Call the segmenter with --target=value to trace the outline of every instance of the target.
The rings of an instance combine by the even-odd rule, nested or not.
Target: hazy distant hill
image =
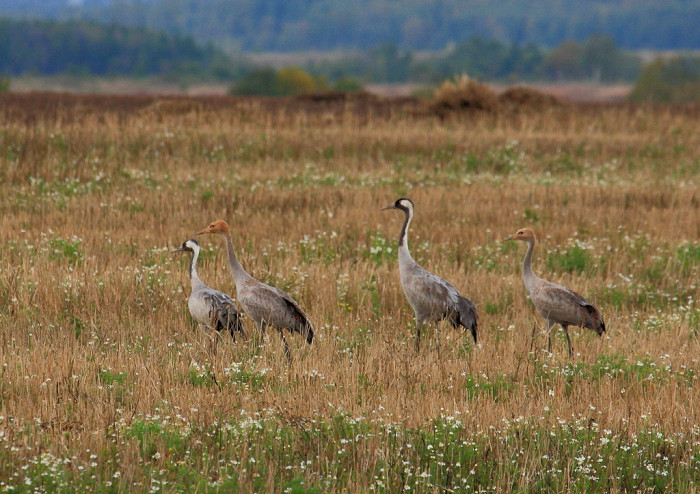
[[[0,74],[49,74],[67,73],[102,75],[133,75],[137,76],[163,74],[178,76],[194,74],[199,77],[228,78],[239,75],[243,68],[241,62],[232,59],[211,45],[201,46],[190,36],[169,35],[144,28],[113,25],[103,25],[90,21],[19,20],[0,18]]]
[[[533,42],[541,46],[554,46],[566,39],[582,40],[597,32],[611,36],[621,47],[631,49],[700,49],[700,0],[442,0],[99,0],[0,0],[0,14],[62,18],[88,18],[104,22],[144,26],[173,33],[190,34],[203,41],[212,41],[220,46],[248,50],[325,50],[343,48],[368,48],[383,42],[394,42],[404,49],[441,49],[451,43],[477,36],[518,43]]]
[[[16,17],[55,17],[64,15],[73,8],[78,9],[86,7],[103,7],[112,3],[112,0],[0,0],[0,13],[4,15],[8,15]]]

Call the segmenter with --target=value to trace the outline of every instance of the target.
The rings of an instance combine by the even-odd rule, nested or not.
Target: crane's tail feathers
[[[603,336],[602,335],[602,333],[606,332],[606,329],[604,321],[601,318],[600,324],[600,328],[599,335]]]
[[[586,310],[589,320],[587,326],[597,332],[598,335],[602,335],[606,330],[605,324],[601,314],[597,308],[594,305],[587,303],[581,305]]]
[[[226,329],[230,334],[235,341],[235,332],[240,332],[245,338],[245,334],[240,314],[231,310],[228,308],[221,308],[215,312],[214,317],[215,322],[214,326],[217,332],[225,331]]]
[[[245,339],[247,339],[241,319],[240,314],[236,314],[233,323],[228,325],[228,329],[231,336],[235,341],[235,332],[239,332],[243,337]]]
[[[310,344],[313,342],[314,334],[314,330],[313,326],[309,320],[305,316],[303,320],[298,320],[297,323],[293,327],[289,328],[290,330],[298,333],[303,336],[308,344]]]
[[[472,327],[470,327],[470,331],[473,337],[475,345],[477,342],[477,324],[475,321]]]
[[[465,329],[469,329],[471,333],[475,343],[477,343],[478,319],[476,308],[472,302],[464,297],[460,297],[458,303],[459,322]]]
[[[310,325],[312,324],[307,324],[305,328],[306,340],[307,343],[310,344],[313,342],[314,335],[314,331],[312,326]]]
[[[294,319],[294,323],[292,327],[289,327],[290,331],[295,331],[305,336],[308,344],[312,343],[314,335],[314,331],[313,326],[304,312],[294,300],[287,294],[273,287],[273,290],[279,295]]]

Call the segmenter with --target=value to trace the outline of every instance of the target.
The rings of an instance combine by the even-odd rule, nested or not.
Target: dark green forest
[[[599,35],[593,35],[582,42],[566,41],[551,50],[545,50],[533,44],[504,43],[496,40],[474,37],[453,45],[449,50],[426,57],[417,55],[410,51],[401,51],[394,43],[384,43],[357,55],[348,55],[337,60],[309,63],[306,68],[313,73],[334,81],[345,76],[360,77],[363,81],[437,83],[453,76],[463,74],[482,80],[510,83],[529,81],[560,81],[583,80],[606,83],[635,80],[642,68],[639,57],[619,49],[611,38]]]
[[[98,24],[92,21],[76,21],[18,20],[0,19],[0,74],[10,75],[29,74],[118,75],[139,76],[164,74],[174,77],[190,76],[202,79],[236,80],[251,72],[253,67],[242,58],[228,55],[211,44],[201,45],[192,38],[166,34],[148,29]],[[509,82],[544,80],[589,80],[599,82],[629,81],[636,78],[641,68],[639,58],[619,49],[610,37],[594,35],[582,42],[567,41],[551,50],[544,50],[533,44],[522,45],[475,37],[454,45],[451,49],[428,57],[419,57],[410,51],[401,51],[395,43],[384,43],[366,50],[324,61],[310,62],[303,68],[315,77],[317,87],[350,78],[362,83],[379,82],[417,82],[435,84],[453,76],[465,73],[482,80]],[[258,77],[270,73],[263,71],[252,75]]]
[[[289,0],[0,0],[0,15],[96,20],[100,22],[143,26],[173,34],[190,35],[203,42],[209,41],[229,50],[256,51],[288,51],[354,49],[366,50],[384,43],[393,43],[401,50],[439,50],[474,37],[480,37],[524,46],[531,43],[544,48],[552,48],[567,40],[582,42],[596,33],[608,36],[622,49],[700,49],[700,0],[536,0],[525,2],[518,0],[485,1],[481,0]]]
[[[240,62],[235,61],[211,44],[201,45],[190,36],[171,35],[142,28],[105,25],[82,21],[18,20],[0,19],[0,74],[12,75],[25,74],[36,74],[49,75],[63,73],[71,73],[79,75],[123,75],[138,76],[160,74],[179,76],[190,74],[202,77],[229,79],[240,76],[246,67]]]
[[[646,66],[640,75],[629,98],[633,101],[665,103],[685,103],[689,102],[700,103],[700,57],[675,57],[668,59],[657,59]]]
[[[289,67],[276,71],[271,68],[254,66],[243,57],[229,54],[211,43],[202,44],[190,36],[163,33],[146,28],[99,24],[94,21],[14,20],[0,18],[0,93],[9,90],[9,76],[70,74],[77,76],[146,76],[159,75],[182,82],[189,80],[218,80],[234,83],[231,90],[235,94],[289,95],[312,92],[362,90],[363,84],[377,82],[419,82],[431,87],[457,75],[466,74],[479,80],[515,84],[522,82],[583,80],[602,83],[638,81],[630,98],[639,101],[670,102],[697,101],[700,94],[700,64],[697,57],[660,58],[643,68],[638,56],[619,47],[611,37],[595,34],[581,41],[567,40],[550,49],[543,48],[533,43],[522,44],[478,37],[468,38],[430,56],[401,48],[396,43],[384,42],[365,50],[355,50],[334,58],[323,57],[299,67]]]

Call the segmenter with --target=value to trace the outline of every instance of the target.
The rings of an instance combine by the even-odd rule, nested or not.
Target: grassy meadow
[[[0,491],[17,492],[484,492],[698,492],[700,488],[700,109],[611,105],[549,105],[437,116],[410,100],[279,101],[217,97],[177,98],[8,94],[0,98]],[[317,338],[310,347],[297,335],[288,336],[294,358],[288,365],[277,333],[268,331],[263,346],[222,338],[215,356],[188,313],[187,256],[170,251],[217,218],[228,221],[239,260],[252,275],[291,293],[315,324]],[[480,315],[479,343],[446,325],[426,328],[420,353],[414,352],[414,316],[399,286],[397,239],[403,215],[378,209],[402,196],[413,198],[417,211],[409,232],[409,246],[416,261],[449,281],[476,304]],[[571,329],[575,357],[567,357],[565,338],[558,325],[550,354],[543,322],[527,298],[520,275],[526,245],[502,240],[526,225],[539,235],[532,267],[540,276],[575,289],[602,310],[608,331],[601,339],[591,330]],[[222,238],[204,235],[198,272],[204,283],[235,296]],[[250,319],[243,320],[249,334],[256,332]]]

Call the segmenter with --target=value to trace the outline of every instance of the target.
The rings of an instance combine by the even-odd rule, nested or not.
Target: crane
[[[588,302],[579,294],[567,288],[543,279],[534,274],[531,265],[532,256],[536,240],[534,232],[529,228],[522,228],[506,240],[515,240],[527,242],[528,246],[523,263],[522,275],[524,284],[536,309],[545,320],[547,325],[548,339],[548,351],[551,351],[551,332],[554,324],[560,324],[564,331],[568,344],[568,351],[569,357],[573,357],[573,348],[567,326],[577,326],[594,330],[600,337],[606,330],[604,320],[598,308]]]
[[[291,362],[291,354],[283,330],[300,333],[309,345],[313,342],[314,329],[312,324],[305,313],[293,298],[283,291],[258,280],[246,272],[238,260],[233,248],[229,225],[224,220],[216,220],[196,235],[211,234],[217,234],[224,237],[227,249],[228,261],[237,292],[238,300],[245,313],[254,321],[259,331],[262,335],[267,327],[273,327],[277,329],[284,345],[286,359]]]
[[[197,273],[196,266],[200,251],[200,247],[197,241],[190,238],[172,252],[191,252],[191,258],[189,270],[189,274],[191,285],[191,292],[188,298],[188,306],[190,313],[203,331],[209,336],[208,330],[214,330],[214,352],[218,341],[219,333],[224,330],[228,331],[235,343],[235,333],[239,331],[245,339],[245,334],[240,315],[232,298],[226,294],[210,287],[203,283]]]
[[[477,340],[478,315],[474,304],[468,299],[460,295],[456,288],[440,277],[426,270],[414,261],[409,252],[407,238],[407,231],[414,214],[414,204],[410,199],[403,197],[380,209],[397,209],[404,212],[405,218],[399,237],[398,258],[401,283],[405,296],[415,313],[416,331],[415,349],[419,352],[421,333],[421,329],[425,321],[437,323],[445,318],[455,329],[461,326],[470,331],[476,344]]]

